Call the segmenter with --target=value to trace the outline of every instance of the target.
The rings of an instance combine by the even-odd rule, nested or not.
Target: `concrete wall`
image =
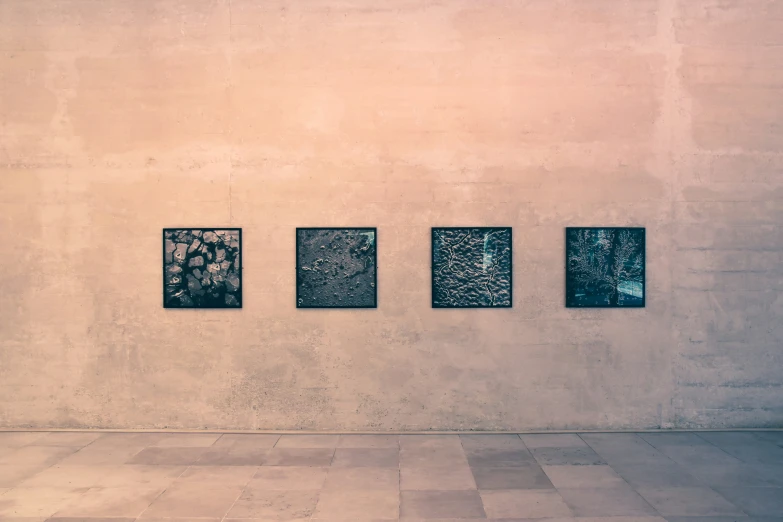
[[[783,416],[783,0],[305,0],[1,0],[0,5],[0,242],[4,249],[0,286],[0,427],[158,427],[339,430],[526,429],[782,426]],[[294,226],[377,226],[379,234],[379,308],[375,310],[295,310]],[[514,307],[494,310],[431,310],[429,226],[514,226]],[[169,226],[243,226],[244,230],[244,308],[239,311],[163,310],[161,304],[161,229]],[[647,226],[647,308],[580,311],[564,308],[564,226]]]

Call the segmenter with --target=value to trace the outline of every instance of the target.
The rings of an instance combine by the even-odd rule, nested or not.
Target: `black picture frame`
[[[493,227],[458,226],[454,227],[431,227],[431,306],[435,309],[500,309],[513,307],[513,231],[512,227]],[[455,230],[480,231],[485,233],[488,231],[508,231],[508,304],[494,305],[486,305],[468,304],[462,305],[442,304],[437,300],[436,247],[436,234],[440,231],[457,231]]]
[[[296,279],[296,308],[301,309],[373,309],[378,308],[378,232],[376,227],[297,227],[295,233]],[[355,232],[362,233],[373,232],[373,244],[372,260],[373,264],[372,289],[373,303],[365,305],[344,305],[346,304],[313,305],[307,304],[302,293],[301,287],[303,268],[300,263],[301,259],[301,249],[300,234],[310,232],[322,232],[325,231]]]
[[[242,231],[242,227],[168,227],[162,229],[162,263],[163,271],[162,286],[163,308],[169,309],[243,309],[243,303],[244,286],[243,277],[243,254]],[[171,264],[166,262],[166,236],[167,232],[180,232],[183,231],[201,231],[202,235],[205,232],[229,231],[238,233],[238,247],[237,251],[238,267],[235,272],[239,280],[238,291],[233,293],[238,304],[236,305],[221,304],[216,302],[210,302],[209,304],[175,305],[167,300],[167,265]]]
[[[646,308],[646,227],[605,227],[565,227],[565,304],[566,308]],[[615,287],[613,291],[615,296],[610,295],[607,303],[595,302],[591,303],[587,299],[577,300],[577,289],[583,287],[587,283],[580,283],[576,281],[575,271],[571,262],[574,252],[571,241],[573,234],[581,231],[610,231],[615,233],[612,240],[613,244],[612,248],[617,249],[615,241],[619,241],[617,232],[628,232],[636,235],[642,241],[639,246],[640,268],[638,277],[641,281],[627,281],[631,283],[641,283],[641,297],[637,298],[631,294],[633,298],[627,303],[620,304],[620,291]],[[616,259],[609,259],[610,264]]]

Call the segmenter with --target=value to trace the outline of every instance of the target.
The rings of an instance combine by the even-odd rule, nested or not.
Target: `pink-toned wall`
[[[0,427],[149,427],[336,430],[490,430],[779,426],[783,425],[783,2],[778,0],[187,0],[0,0],[0,267]],[[293,236],[295,226],[377,226],[379,235],[379,308],[375,310],[296,310]],[[430,227],[453,225],[514,226],[514,307],[506,310],[433,310],[430,306]],[[583,311],[564,308],[563,227],[583,225],[647,226],[647,308]],[[243,226],[245,305],[241,311],[163,310],[161,304],[161,229],[165,226]]]

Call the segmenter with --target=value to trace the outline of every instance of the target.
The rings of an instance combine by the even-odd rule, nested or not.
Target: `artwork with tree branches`
[[[511,228],[432,228],[432,307],[437,308],[506,308],[512,306],[512,241]]]
[[[566,228],[566,307],[645,307],[645,228]]]

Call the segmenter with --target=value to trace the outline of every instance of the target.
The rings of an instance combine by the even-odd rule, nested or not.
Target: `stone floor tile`
[[[324,448],[278,448],[276,447],[268,452],[264,466],[299,466],[330,467],[335,450]]]
[[[103,477],[111,472],[111,468],[107,467],[89,466],[63,466],[57,465],[45,469],[20,483],[18,487],[26,488],[29,487],[48,487],[55,488],[59,487],[72,488],[90,488],[96,485]]]
[[[236,485],[220,485],[210,482],[202,483],[187,483],[175,484],[166,489],[143,513],[141,518],[200,517],[223,517],[242,494],[243,487]]]
[[[471,470],[467,465],[462,467],[432,468],[404,468],[400,470],[400,489],[405,490],[473,490],[477,489]]]
[[[705,487],[660,487],[658,488],[637,488],[637,492],[646,500],[663,516],[741,516],[745,515],[739,508],[731,503],[712,489]]]
[[[665,517],[666,522],[783,522],[783,518],[771,517],[752,517],[743,516],[739,517]]]
[[[56,522],[135,522],[136,517],[52,517],[50,518],[42,519],[43,521]],[[186,522],[182,518],[176,521],[179,522]],[[200,522],[211,522],[213,521],[203,520]],[[24,519],[25,522],[29,522],[29,519]],[[3,518],[3,522],[7,522],[7,520]],[[214,522],[220,522],[219,518]]]
[[[0,488],[13,488],[17,487],[24,481],[46,469],[46,466],[31,464],[25,465],[0,465]]]
[[[217,448],[223,448],[227,447],[236,448],[259,449],[270,449],[275,446],[280,437],[279,435],[265,434],[224,434],[214,443],[212,447]]]
[[[265,462],[267,454],[270,450],[262,448],[230,447],[221,447],[217,448],[208,448],[203,451],[198,459],[194,464],[196,466],[260,466]]]
[[[282,435],[276,443],[275,448],[324,448],[328,449],[332,448],[336,448],[339,443],[340,435]]]
[[[298,467],[270,466],[258,468],[254,476],[246,486],[247,489],[271,490],[318,490],[322,488],[326,479],[329,468],[325,467]]]
[[[755,433],[751,432],[700,432],[694,435],[696,435],[707,442],[719,447],[739,445],[748,445],[752,446],[758,444],[759,439]]]
[[[608,465],[615,466],[657,467],[662,466],[677,464],[665,455],[650,447],[650,451],[655,454],[649,455],[642,453],[626,453],[596,452]]]
[[[129,461],[136,455],[146,448],[145,446],[133,445],[119,445],[112,443],[101,444],[99,440],[66,457],[60,461],[61,465],[111,466],[124,464]]]
[[[14,488],[4,494],[0,499],[0,521],[12,517],[50,517],[69,501],[76,499],[88,491],[86,488],[75,489],[69,488]]]
[[[540,465],[548,465],[552,466],[565,465],[607,465],[606,461],[599,456],[592,448],[586,446],[584,447],[573,447],[559,448],[543,447],[532,449],[531,452],[533,456]]]
[[[635,433],[579,433],[579,437],[583,439],[586,443],[598,451],[595,446],[606,446],[611,445],[618,446],[634,446],[640,443],[643,445],[648,446],[646,442],[639,438],[639,435]]]
[[[767,468],[743,463],[736,464],[713,464],[693,465],[688,467],[688,472],[706,485],[712,487],[783,487],[783,476],[779,479],[766,472]]]
[[[400,518],[404,520],[411,518],[438,519],[457,518],[486,518],[481,499],[477,491],[464,490],[460,491],[401,491]]]
[[[578,513],[555,516],[546,522],[664,522],[661,518],[648,515],[613,515],[634,511],[625,482],[638,489],[651,505],[657,503],[671,522],[783,522],[777,496],[783,496],[783,467],[776,458],[782,450],[776,433],[727,432],[628,434],[584,434],[582,438],[558,434],[522,436],[474,434],[444,436],[346,435],[337,438],[338,452],[331,448],[269,448],[280,439],[275,435],[210,435],[215,444],[205,448],[206,440],[179,442],[190,447],[167,447],[164,438],[181,434],[141,433],[89,434],[90,443],[81,432],[0,434],[0,513],[9,507],[12,497],[15,510],[26,514],[0,515],[2,522],[42,522],[51,514],[40,514],[39,504],[49,507],[59,499],[49,492],[67,490],[74,495],[64,501],[51,522],[122,522],[136,515],[98,515],[111,494],[146,490],[169,493],[189,489],[195,499],[202,493],[233,488],[238,500],[245,485],[249,494],[317,493],[322,489],[338,496],[352,491],[381,493],[411,499],[409,494],[431,496],[430,509],[438,506],[443,494],[484,493],[490,505],[505,495],[513,501],[522,493],[553,493],[557,487]],[[584,440],[608,465],[560,465],[540,467],[532,455],[584,456],[575,450],[586,449],[577,440]],[[398,517],[361,516],[353,503],[311,519],[323,522],[390,522]],[[150,522],[219,522],[221,516],[152,514],[145,510],[141,519]],[[409,522],[450,522],[467,520],[464,514],[433,513],[404,515],[400,519]],[[242,522],[309,520],[318,506],[313,505],[309,514],[299,517],[275,512],[251,516]],[[274,458],[261,467],[240,465],[268,451]],[[64,508],[72,509],[79,501],[91,515],[60,515]],[[284,476],[279,474],[292,461],[303,471],[301,476]],[[378,466],[399,448],[399,468]],[[519,522],[529,516],[495,516],[494,521]],[[489,506],[483,514],[468,511],[468,516],[485,520],[491,515]],[[20,491],[43,493],[19,501]],[[171,465],[160,463],[172,457],[186,462]],[[573,490],[585,495],[577,505]],[[125,464],[139,458],[153,463]],[[597,512],[611,515],[572,517]],[[330,467],[369,464],[375,467]],[[188,510],[195,503],[182,500]],[[50,487],[63,483],[73,488]],[[533,451],[528,453],[524,437]],[[478,466],[494,462],[497,466]],[[117,500],[140,500],[135,497]]]
[[[528,435],[520,435],[521,440],[525,443],[526,447],[530,450],[540,448],[561,448],[586,447],[587,445],[578,434],[530,434]]]
[[[627,484],[606,488],[558,488],[558,491],[577,517],[641,516],[654,516],[658,514],[651,505]]]
[[[399,522],[400,519],[396,518],[377,518],[357,517],[353,516],[348,518],[344,517],[334,518],[331,517],[327,518],[315,518],[307,519],[308,521],[317,522]],[[439,520],[430,520],[426,522],[443,522]],[[300,522],[298,519],[293,521],[285,521],[288,522]],[[281,521],[273,521],[277,522]]]
[[[703,446],[711,444],[695,433],[685,432],[673,432],[671,433],[643,433],[637,434],[640,438],[659,450],[667,447],[696,446]]]
[[[634,434],[581,434],[580,437],[600,456],[611,465],[620,464],[629,465],[636,464],[651,465],[671,462],[669,458],[644,440]]]
[[[43,437],[36,438],[30,445],[43,446],[57,446],[76,447],[81,448],[90,444],[100,437],[101,433],[81,432],[53,432],[45,434]]]
[[[748,515],[755,516],[783,517],[783,489],[779,488],[730,487],[728,488],[718,488],[717,491],[724,497]]]
[[[752,444],[748,443],[744,444],[737,443],[731,444],[721,444],[718,446],[721,450],[745,463],[752,464],[783,464],[783,448],[772,443],[765,441],[756,439],[756,442]],[[749,433],[733,434],[734,435],[752,435]]]
[[[579,433],[579,437],[595,450],[595,445],[601,446],[604,445],[617,445],[626,446],[630,444],[633,445],[640,443],[646,446],[650,446],[639,437],[639,433]]]
[[[491,519],[511,519],[515,518],[524,519],[568,517],[572,517],[572,512],[559,493],[554,490],[489,490],[481,492],[481,497],[487,517]]]
[[[254,518],[250,519],[246,518],[233,518],[217,519],[217,522],[309,522],[313,519],[309,517],[303,517],[301,518],[287,518],[283,519],[273,518]],[[175,521],[168,519],[162,519],[158,521],[143,521],[146,522],[180,522],[180,520]],[[204,519],[195,519],[191,522],[205,522]],[[205,521],[209,522],[213,521]],[[323,521],[327,522],[331,521]]]
[[[126,462],[129,464],[152,465],[191,465],[197,461],[205,449],[200,447],[152,447],[142,450]]]
[[[735,465],[740,463],[740,460],[732,456],[723,450],[706,442],[705,445],[693,446],[688,445],[674,446],[664,446],[661,450],[668,458],[681,465],[686,466],[711,464]]]
[[[499,435],[461,435],[460,439],[464,449],[486,448],[505,449],[516,449],[523,450],[527,449],[521,438],[517,435],[497,434]]]
[[[227,514],[225,518],[251,518],[265,520],[278,520],[282,521],[298,519],[307,519],[312,516],[318,502],[319,491],[300,491],[294,490],[282,491],[254,490],[245,490]]]
[[[432,448],[436,447],[441,448],[447,448],[462,449],[462,443],[459,435],[400,435],[398,439],[399,443],[401,449],[410,448],[427,447]]]
[[[753,432],[754,436],[764,441],[769,442],[783,448],[783,431],[775,431],[773,432]]]
[[[469,465],[464,451],[461,446],[456,447],[449,443],[446,444],[437,446],[415,445],[409,445],[401,448],[399,456],[400,468],[445,467],[460,467]]]
[[[0,432],[0,446],[15,447],[19,447],[27,445],[48,434],[45,432]]]
[[[491,519],[481,518],[456,518],[452,517],[448,518],[436,518],[402,517],[398,520],[401,522],[463,522],[480,521],[485,520],[489,521]],[[534,522],[521,519],[498,519],[489,522]],[[572,520],[560,520],[554,519],[551,521],[538,521],[541,522],[576,522]],[[324,522],[322,521],[315,521],[315,518],[313,522]]]
[[[321,492],[313,518],[314,520],[327,519],[350,521],[362,519],[387,519],[396,520],[399,516],[399,494],[392,490],[325,490]]]
[[[9,454],[17,450],[18,449],[17,447],[5,446],[0,446],[0,458],[1,458],[5,455]]]
[[[566,519],[549,519],[541,522],[666,522],[665,518],[658,515],[650,515],[646,516],[620,516],[598,517],[577,517]],[[505,520],[504,522],[517,522],[513,521]],[[742,522],[750,522],[743,519]],[[710,522],[707,520],[703,520],[702,522]],[[739,522],[735,520],[734,522]]]
[[[163,488],[159,487],[152,488],[142,486],[138,487],[102,488],[91,488],[82,495],[63,504],[55,513],[55,517],[138,517],[163,492]]]
[[[754,470],[763,475],[778,487],[783,487],[783,465],[779,464],[771,464],[767,465],[759,464],[754,464],[749,466]]]
[[[399,450],[396,448],[337,448],[332,463],[332,467],[352,467],[399,468]]]
[[[552,489],[554,486],[541,467],[536,464],[531,465],[511,468],[487,468],[475,467],[471,468],[477,485],[478,489],[483,490],[539,489]]]
[[[164,518],[166,517],[157,518],[153,517],[147,518],[143,517],[139,519],[129,519],[133,521],[137,520],[145,522],[221,522],[223,517],[188,517]],[[71,519],[70,521],[66,519],[51,519],[47,522],[114,522],[119,519],[99,519],[89,518],[87,519]],[[242,522],[261,522],[263,521],[245,520]],[[122,521],[125,519],[120,519],[118,520]]]
[[[106,488],[165,488],[184,473],[187,467],[183,466],[172,466],[124,465],[107,467],[108,473],[100,477],[94,486]]]
[[[485,448],[474,448],[465,450],[466,457],[471,467],[517,467],[535,464],[535,460],[529,451],[525,449],[507,449]]]
[[[688,473],[684,467],[677,464],[672,461],[665,462],[657,462],[653,464],[612,464],[611,468],[634,488],[647,487],[702,487],[706,485],[697,478]]]
[[[337,448],[399,448],[399,437],[396,435],[341,435],[338,444]]]
[[[220,438],[220,434],[200,434],[196,433],[188,434],[182,434],[166,433],[150,446],[156,447],[175,448],[199,448],[210,447]]]
[[[556,466],[543,466],[543,470],[556,488],[605,488],[622,487],[627,486],[627,482],[609,466],[583,466],[560,465]]]
[[[43,467],[48,467],[58,463],[68,456],[74,453],[79,448],[71,447],[49,446],[36,446],[28,445],[19,448],[13,452],[0,457],[0,466],[7,465],[35,465]]]
[[[134,446],[146,447],[153,446],[162,438],[167,434],[164,433],[104,433],[89,446],[116,447]]]
[[[323,486],[324,490],[349,490],[358,489],[381,490],[391,490],[398,491],[400,487],[400,471],[396,469],[384,468],[330,468],[325,482]]]
[[[257,466],[191,466],[184,471],[178,478],[176,483],[199,483],[197,484],[212,483],[221,485],[240,486],[246,486],[260,468]]]

